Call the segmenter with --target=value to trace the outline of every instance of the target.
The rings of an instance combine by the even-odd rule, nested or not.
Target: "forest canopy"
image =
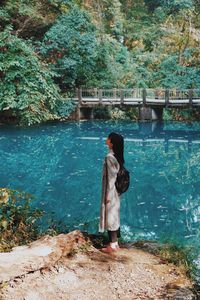
[[[24,122],[29,124],[38,123],[45,120],[59,118],[59,112],[63,110],[56,103],[59,98],[61,104],[69,91],[79,87],[120,88],[148,87],[153,88],[176,88],[181,89],[200,88],[200,3],[196,0],[59,0],[41,0],[37,1],[17,0],[3,0],[0,6],[0,98],[0,111],[10,110]],[[70,113],[73,107],[72,103],[65,101],[64,110]]]

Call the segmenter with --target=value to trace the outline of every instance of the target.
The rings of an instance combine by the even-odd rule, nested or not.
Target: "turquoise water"
[[[147,239],[172,240],[185,245],[190,245],[200,249],[200,228],[199,224],[200,218],[200,123],[187,124],[183,123],[168,123],[164,124],[150,123],[89,121],[77,123],[72,122],[28,128],[6,127],[0,126],[0,155],[1,169],[0,186],[15,189],[21,189],[35,195],[35,205],[41,207],[48,212],[55,212],[55,218],[75,227],[86,228],[94,232],[97,228],[100,202],[102,161],[107,152],[107,148],[104,140],[111,131],[120,132],[125,138],[125,155],[126,165],[131,174],[131,185],[129,191],[122,197],[121,208],[121,227],[123,237],[128,240]]]

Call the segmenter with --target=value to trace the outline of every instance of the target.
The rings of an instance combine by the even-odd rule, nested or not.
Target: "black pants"
[[[113,242],[111,243],[117,242],[117,239],[120,238],[121,234],[120,236],[120,226],[119,229],[115,231],[109,231],[108,229],[108,231],[109,242]]]

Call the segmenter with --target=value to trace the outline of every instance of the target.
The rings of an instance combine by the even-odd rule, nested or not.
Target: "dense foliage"
[[[11,190],[4,188],[0,188],[0,251],[8,250],[14,246],[23,244],[31,241],[36,239],[40,235],[38,228],[39,228],[37,223],[42,215],[42,211],[31,207],[31,197],[29,194],[22,192]]]
[[[19,118],[21,123],[29,124],[38,123],[48,120],[57,118],[58,105],[62,100],[58,88],[52,80],[52,74],[40,60],[37,55],[28,44],[6,30],[6,31],[0,33],[0,45],[1,49],[0,60],[1,79],[0,84],[0,95],[1,99],[0,106],[0,111],[9,111],[11,115]]]
[[[62,94],[77,87],[102,87],[106,88],[117,87],[157,87],[186,89],[191,88],[200,88],[200,54],[199,50],[200,42],[200,6],[199,1],[193,0],[105,0],[41,0],[37,1],[15,0],[3,0],[0,7],[0,24],[1,46],[0,62],[1,94],[0,111],[11,110],[12,114],[17,116],[21,122],[28,124],[59,118],[57,103],[66,96]],[[71,112],[73,106],[70,102],[65,104],[67,115]]]
[[[90,79],[95,67],[96,47],[95,28],[90,21],[89,16],[83,11],[82,11],[76,7],[69,11],[69,13],[61,15],[56,21],[55,23],[45,35],[43,41],[40,51],[44,58],[49,64],[50,68],[59,76],[58,81],[63,90],[75,86],[79,86],[86,83]]]
[[[5,252],[10,251],[13,247],[26,244],[31,242],[43,236],[48,234],[53,236],[60,233],[69,233],[69,228],[61,221],[56,221],[53,214],[48,214],[41,209],[35,207],[34,198],[31,194],[21,191],[17,190],[13,190],[6,188],[0,188],[0,252]]]

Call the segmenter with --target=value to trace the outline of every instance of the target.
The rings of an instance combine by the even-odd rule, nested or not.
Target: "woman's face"
[[[111,149],[113,148],[113,144],[112,144],[110,139],[108,137],[106,140],[106,143],[110,150]]]

